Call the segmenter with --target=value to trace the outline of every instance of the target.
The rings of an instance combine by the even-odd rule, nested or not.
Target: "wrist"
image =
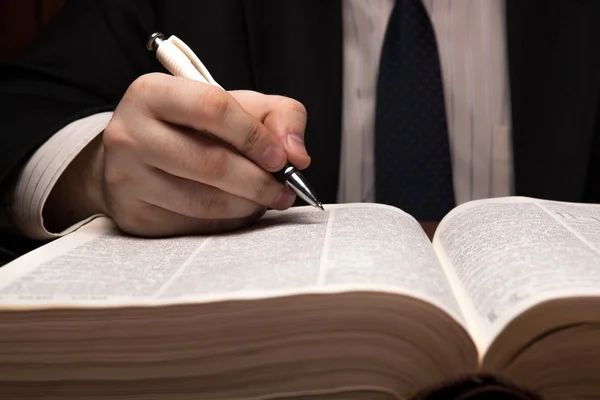
[[[42,212],[45,229],[53,233],[58,233],[79,222],[91,216],[105,213],[105,206],[102,182],[103,157],[102,134],[99,134],[77,155],[62,174],[52,189],[44,205]]]

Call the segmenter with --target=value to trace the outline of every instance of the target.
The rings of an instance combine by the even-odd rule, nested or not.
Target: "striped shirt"
[[[453,168],[453,177],[457,204],[476,199],[512,195],[512,169],[510,135],[510,104],[506,57],[504,0],[423,0],[433,24],[437,40],[442,70]],[[375,201],[374,184],[374,138],[375,92],[379,59],[387,23],[395,0],[343,0],[344,42],[344,79],[343,138],[341,158],[341,171],[338,202],[371,202]]]

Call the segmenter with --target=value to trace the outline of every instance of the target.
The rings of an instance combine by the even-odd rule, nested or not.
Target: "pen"
[[[156,32],[149,37],[147,44],[147,49],[156,53],[156,57],[166,69],[174,75],[191,79],[214,85],[223,89],[213,78],[204,65],[188,46],[178,38],[173,35],[166,39],[162,33]],[[324,210],[322,203],[318,200],[313,190],[306,180],[294,166],[287,162],[283,169],[273,174],[278,181],[289,187],[301,198],[310,205]]]

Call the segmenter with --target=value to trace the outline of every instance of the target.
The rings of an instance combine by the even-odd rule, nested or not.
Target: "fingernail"
[[[301,136],[294,134],[289,134],[287,137],[288,146],[295,151],[302,153],[302,154],[306,154],[306,150],[303,138]]]
[[[265,151],[263,155],[263,162],[270,168],[276,168],[280,166],[284,163],[286,156],[284,150],[277,146],[271,145]]]
[[[296,199],[296,195],[290,188],[286,187],[280,192],[279,196],[274,203],[273,208],[279,210],[287,209],[293,205]]]

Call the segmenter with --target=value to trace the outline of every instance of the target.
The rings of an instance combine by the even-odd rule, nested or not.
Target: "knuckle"
[[[261,178],[253,185],[254,195],[258,202],[264,204],[270,204],[270,202],[275,200],[275,197],[278,190],[274,190],[274,185],[271,179],[265,177]]]
[[[131,83],[124,95],[122,101],[126,104],[130,103],[144,115],[149,115],[148,96],[158,90],[158,84],[159,76],[155,73],[151,73],[140,76]]]
[[[222,121],[226,116],[230,104],[229,95],[224,91],[216,87],[207,86],[201,91],[200,102],[200,110],[204,117],[210,121],[217,122]]]
[[[199,158],[200,168],[203,172],[202,174],[208,177],[210,181],[221,181],[227,178],[229,166],[229,153],[223,148],[217,148],[215,147],[205,153],[203,157]]]
[[[305,119],[307,116],[307,110],[305,106],[300,102],[296,100],[290,98],[286,98],[283,102],[283,106],[297,113],[302,115]]]
[[[251,118],[249,120],[247,133],[246,134],[242,146],[242,151],[247,152],[256,147],[261,140],[261,133],[259,127],[259,122]]]
[[[144,74],[139,77],[132,82],[129,87],[126,93],[135,97],[135,95],[142,95],[148,91],[154,89],[156,79],[155,74]]]
[[[229,208],[228,202],[223,194],[225,193],[215,190],[210,190],[200,196],[197,200],[196,210],[199,216],[207,215],[210,216],[214,216],[227,215]]]
[[[122,119],[115,115],[111,120],[103,132],[102,139],[103,147],[107,150],[118,150],[133,147],[132,139],[127,134],[127,128],[125,123]]]

